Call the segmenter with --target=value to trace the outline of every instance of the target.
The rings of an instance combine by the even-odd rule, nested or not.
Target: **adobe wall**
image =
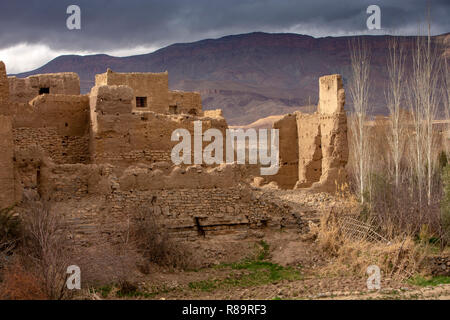
[[[322,175],[320,181],[312,185],[316,189],[329,192],[336,190],[336,186],[346,182],[347,178],[345,167],[347,163],[349,154],[347,132],[347,117],[344,109],[345,101],[345,92],[343,86],[341,75],[330,75],[319,78],[320,89],[318,110],[320,115],[320,122],[322,135],[321,139],[322,151]]]
[[[112,166],[106,164],[98,165],[59,165],[48,167],[43,170],[43,196],[54,203],[54,208],[71,219],[75,224],[78,234],[85,241],[94,241],[102,236],[114,237],[126,229],[129,216],[138,207],[142,206],[149,209],[150,214],[166,227],[168,231],[181,240],[189,240],[226,234],[246,234],[253,229],[262,229],[299,228],[297,221],[287,208],[278,205],[265,198],[258,198],[244,185],[240,184],[240,168],[235,165],[223,165],[210,169],[193,166],[187,168],[173,167],[159,163],[151,166],[144,165],[129,167],[118,175]]]
[[[8,77],[10,97],[10,101],[18,103],[24,103],[28,102],[39,95],[39,90],[42,88],[49,88],[50,94],[55,94],[80,95],[80,80],[77,73],[67,72],[65,73],[41,74],[37,75],[33,75],[26,78]]]
[[[273,124],[273,128],[279,130],[279,147],[280,167],[278,173],[275,175],[265,177],[271,181],[275,181],[282,189],[292,189],[295,185],[298,179],[299,157],[297,142],[298,140],[297,123],[295,114],[288,114]]]
[[[169,113],[181,114],[185,114],[202,115],[202,103],[200,94],[196,92],[171,91],[170,91],[169,92]]]
[[[109,69],[108,69],[106,73],[96,75],[95,82],[95,86],[114,85],[125,85],[131,88],[133,93],[132,106],[133,110],[137,109],[144,111],[153,111],[157,113],[169,113],[169,97],[168,76],[168,72],[160,73],[116,73]],[[147,107],[143,108],[136,108],[136,97],[147,97]]]
[[[280,130],[280,170],[275,176],[270,177],[269,181],[276,181],[281,188],[290,189],[293,185],[292,181],[296,177],[295,188],[310,188],[318,191],[331,192],[336,191],[336,187],[347,181],[345,166],[348,160],[347,119],[344,108],[345,100],[345,94],[341,76],[336,74],[320,77],[319,82],[319,101],[317,112],[310,114],[304,114],[300,112],[286,115],[272,126]],[[287,159],[294,159],[298,159],[297,173],[293,173],[294,163],[290,164]]]
[[[86,163],[89,159],[89,98],[85,95],[67,95],[48,94],[36,96],[29,104],[17,104],[13,105],[13,133],[15,146],[23,148],[33,145],[40,145],[49,157],[57,163]]]
[[[217,118],[221,118],[223,117],[223,113],[222,109],[216,109],[212,110],[207,110],[203,111],[204,118],[205,117]]]
[[[7,208],[15,203],[14,182],[14,148],[12,130],[12,122],[10,117],[0,115],[0,209]]]
[[[298,164],[299,162],[298,171],[298,180],[296,188],[306,188],[311,187],[312,183],[319,181],[322,174],[322,142],[320,117],[317,113],[313,114],[303,114],[297,111],[296,115],[298,135],[298,151],[299,155]]]
[[[125,166],[138,162],[151,163],[161,161],[171,161],[170,155],[173,147],[180,142],[171,140],[172,131],[182,128],[189,130],[193,135],[193,122],[201,119],[203,130],[213,127],[225,132],[227,125],[225,119],[221,117],[212,118],[187,115],[177,115],[179,116],[160,114],[149,111],[133,111],[133,92],[130,87],[122,85],[114,86],[96,86],[92,88],[90,96],[91,135],[91,155],[93,163],[109,163]]]
[[[332,115],[344,112],[345,97],[345,93],[343,87],[342,77],[338,74],[323,76],[319,78],[319,96],[318,113],[322,115]]]
[[[6,104],[9,100],[9,85],[7,77],[6,68],[3,62],[1,60],[0,63],[0,108],[3,109],[3,105]],[[3,110],[0,110],[0,114],[1,112]]]
[[[293,216],[288,208],[252,191],[243,180],[248,175],[249,167],[234,165],[220,165],[212,167],[194,166],[173,166],[169,155],[177,141],[171,142],[172,131],[183,127],[193,134],[194,121],[200,120],[204,131],[210,128],[218,128],[224,135],[228,126],[219,109],[202,113],[201,100],[199,93],[169,92],[167,74],[120,74],[109,71],[96,77],[97,84],[88,95],[79,95],[79,79],[67,74],[35,76],[24,79],[11,78],[7,80],[4,65],[0,64],[0,102],[6,101],[8,116],[0,116],[0,207],[7,207],[24,199],[49,201],[55,211],[67,217],[76,228],[76,235],[81,241],[93,243],[100,238],[117,238],[127,228],[129,216],[139,205],[148,207],[151,214],[179,239],[191,240],[231,234],[242,240],[256,231],[266,229],[299,228],[298,219]],[[136,96],[147,96],[149,104],[148,109],[136,109]],[[178,105],[180,114],[169,114],[169,104]],[[40,86],[50,86],[50,94],[38,95]],[[295,152],[286,156],[288,163],[295,162]],[[282,138],[283,144],[289,144],[290,136],[286,135]],[[54,94],[61,89],[63,94]],[[73,89],[76,94],[67,94]],[[11,91],[11,102],[7,91]],[[63,84],[66,75],[68,83]]]

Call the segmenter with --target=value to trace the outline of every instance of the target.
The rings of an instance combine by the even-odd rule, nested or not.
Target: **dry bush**
[[[83,288],[94,287],[104,285],[115,284],[121,287],[129,284],[134,281],[134,273],[136,270],[136,266],[142,259],[134,247],[127,243],[113,245],[107,242],[101,242],[87,248],[81,248],[77,250],[74,259],[74,263],[81,268],[81,282]]]
[[[2,273],[2,281],[0,284],[0,300],[45,300],[49,298],[46,293],[42,283],[42,280],[34,273],[24,268],[24,264],[18,256],[13,261],[9,262],[5,267]]]
[[[192,254],[188,248],[172,239],[166,228],[154,217],[154,213],[151,207],[138,207],[133,211],[130,227],[130,235],[139,252],[148,262],[156,264],[160,266],[185,269],[195,265]],[[143,265],[141,269],[145,274],[148,266]]]
[[[20,220],[13,212],[10,208],[0,210],[0,271],[7,262],[7,258],[12,255],[14,250],[17,246],[20,240],[21,230]]]
[[[365,275],[367,267],[371,265],[377,265],[386,274],[398,280],[411,276],[419,267],[425,256],[425,252],[418,247],[410,237],[392,239],[388,242],[384,241],[382,236],[378,241],[372,237],[355,237],[355,234],[360,235],[360,233],[349,232],[349,228],[343,228],[342,218],[344,214],[332,211],[323,214],[321,220],[321,224],[316,230],[317,241],[322,250],[331,255],[334,259],[333,263],[323,269],[322,272],[329,274],[356,274],[361,276]]]
[[[121,287],[132,287],[133,274],[138,261],[142,260],[134,247],[128,242],[124,243],[112,244],[106,241],[100,241],[89,247],[75,246],[75,242],[71,238],[72,231],[60,215],[50,210],[48,205],[38,202],[28,202],[22,206],[20,244],[16,251],[14,260],[8,264],[2,275],[5,280],[2,286],[2,296],[14,299],[24,299],[31,298],[42,299],[46,298],[54,300],[70,298],[77,291],[67,290],[66,281],[68,276],[67,267],[71,265],[78,265],[81,270],[81,284],[85,288],[92,286],[115,284]],[[30,291],[29,296],[25,295],[26,290]]]
[[[42,285],[44,292],[49,299],[60,299],[67,298],[70,293],[66,287],[67,272],[67,267],[72,264],[72,243],[69,239],[69,231],[67,227],[63,222],[62,217],[50,210],[47,204],[36,202],[26,204],[22,219],[23,231],[22,242],[19,254],[22,256],[22,266],[24,270],[28,270],[38,278]]]

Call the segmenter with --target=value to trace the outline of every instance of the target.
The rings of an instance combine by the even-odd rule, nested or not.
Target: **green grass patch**
[[[259,243],[262,248],[260,252],[257,257],[257,261],[258,259],[259,261],[267,259],[269,256],[270,250],[270,246],[263,240]]]
[[[238,266],[232,270],[242,270],[245,272],[236,272],[232,273],[223,279],[211,279],[198,281],[189,283],[188,287],[193,290],[199,290],[208,292],[219,289],[238,287],[250,287],[273,283],[283,280],[290,280],[290,281],[303,279],[299,271],[292,268],[287,268],[268,262],[260,263],[247,264],[244,266]]]
[[[103,298],[104,298],[108,297],[113,288],[113,287],[109,285],[105,285],[107,286],[103,286],[96,289],[99,291]]]
[[[264,260],[268,258],[270,249],[269,245],[262,240],[259,244],[261,249],[253,259],[246,259],[240,262],[228,264],[222,264],[215,267],[220,268],[230,268],[235,271],[240,271],[238,272],[233,272],[224,279],[211,279],[193,282],[189,283],[188,287],[193,290],[198,290],[210,292],[217,289],[237,287],[247,287],[256,286],[273,283],[283,280],[290,280],[290,281],[303,279],[300,271],[296,268],[286,267]]]
[[[140,297],[147,298],[151,298],[155,296],[161,292],[153,293],[151,293],[139,291],[137,291],[139,290],[131,292],[123,293],[120,291],[117,292],[117,297],[123,298],[127,297],[132,298]]]
[[[440,284],[450,284],[450,277],[448,276],[441,276],[427,277],[419,276],[419,275],[409,279],[408,283],[419,286],[436,286]]]

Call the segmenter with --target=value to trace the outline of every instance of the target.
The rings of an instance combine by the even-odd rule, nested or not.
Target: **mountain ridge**
[[[385,114],[384,99],[385,82],[387,78],[386,65],[387,46],[390,35],[370,35],[315,38],[311,36],[291,33],[274,33],[254,32],[245,34],[231,35],[215,39],[205,39],[194,42],[176,43],[149,53],[123,57],[116,57],[104,54],[85,55],[63,55],[34,70],[15,75],[21,77],[42,73],[65,72],[75,72],[79,74],[83,93],[88,92],[94,83],[95,74],[105,72],[108,67],[117,72],[169,72],[169,85],[171,89],[197,91],[201,93],[205,110],[221,108],[229,123],[235,125],[244,125],[265,117],[300,110],[300,107],[317,103],[318,95],[318,78],[326,74],[339,73],[343,75],[345,87],[349,73],[350,61],[348,45],[350,40],[356,37],[364,38],[371,48],[373,91],[376,93],[372,100],[374,114]],[[450,33],[432,37],[436,41],[445,46],[447,52],[450,47]],[[398,36],[410,52],[414,42],[415,36]]]

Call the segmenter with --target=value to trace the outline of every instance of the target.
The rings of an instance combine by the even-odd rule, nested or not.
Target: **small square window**
[[[147,106],[147,97],[136,97],[136,107],[139,108],[146,108]]]
[[[39,95],[45,94],[49,94],[50,92],[50,88],[48,87],[41,87],[39,90]]]

